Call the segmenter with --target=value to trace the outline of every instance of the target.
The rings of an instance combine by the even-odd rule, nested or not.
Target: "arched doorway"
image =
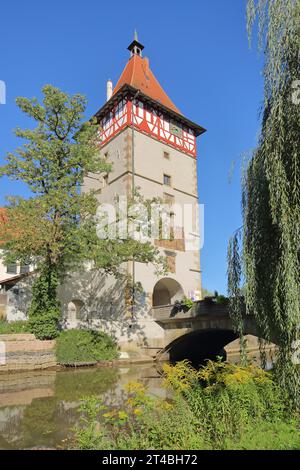
[[[181,286],[177,281],[171,278],[164,278],[159,280],[154,287],[153,292],[153,296],[152,303],[153,307],[163,306],[168,305],[172,305],[176,300],[180,300],[183,298],[184,294],[183,288]]]

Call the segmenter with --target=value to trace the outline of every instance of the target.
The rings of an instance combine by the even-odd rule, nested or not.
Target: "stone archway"
[[[206,330],[200,330],[191,332],[183,335],[169,344],[165,349],[171,362],[177,362],[186,359],[196,365],[203,364],[207,359],[215,360],[219,356],[226,360],[227,353],[225,346],[235,340],[238,336],[232,330],[220,329],[208,329]]]
[[[180,300],[184,297],[184,292],[182,286],[175,280],[171,278],[164,278],[159,280],[154,287],[153,291],[152,302],[153,307],[172,305],[176,300]]]

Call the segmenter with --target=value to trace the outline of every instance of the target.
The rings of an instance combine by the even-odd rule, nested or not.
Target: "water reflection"
[[[78,408],[82,397],[90,395],[102,396],[105,403],[109,405],[122,404],[126,384],[133,381],[143,381],[148,388],[150,393],[164,398],[166,393],[162,386],[161,378],[154,365],[140,365],[135,367],[79,369],[75,370],[27,372],[0,375],[0,449],[19,449],[37,447],[44,447],[51,448],[61,446],[64,439],[68,438],[70,430],[78,421]]]
[[[149,393],[166,399],[166,391],[162,385],[161,373],[161,364],[156,366],[147,364],[127,367],[111,368],[97,368],[57,371],[39,371],[0,375],[0,449],[19,449],[37,447],[55,448],[62,446],[62,441],[70,436],[70,429],[75,426],[79,419],[78,409],[81,398],[91,395],[101,396],[105,403],[112,406],[123,405],[126,384],[133,381],[141,381],[147,386]],[[239,347],[239,342],[236,340],[224,347],[224,356],[230,362],[236,363],[240,362]],[[248,358],[259,364],[260,360],[257,338],[248,336]],[[269,345],[266,350],[266,368],[270,368],[274,361],[274,345]],[[198,354],[196,365],[205,363]]]

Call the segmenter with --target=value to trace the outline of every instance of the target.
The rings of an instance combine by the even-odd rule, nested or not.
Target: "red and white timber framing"
[[[100,120],[100,145],[103,146],[126,127],[132,125],[132,114],[135,128],[175,148],[180,151],[192,156],[196,158],[196,139],[195,132],[180,123],[168,118],[165,113],[160,112],[154,108],[150,108],[148,104],[146,107],[142,101],[137,101],[135,105],[128,99],[124,98],[119,101],[111,112],[105,117]]]

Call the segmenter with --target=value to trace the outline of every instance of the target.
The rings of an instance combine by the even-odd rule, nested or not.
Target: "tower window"
[[[163,184],[169,186],[171,186],[171,176],[170,176],[166,174],[164,174],[163,177]]]
[[[163,193],[163,199],[164,203],[170,206],[173,206],[174,204],[175,199],[174,196],[167,193]]]
[[[163,152],[164,158],[169,159],[170,159],[170,153],[165,151]]]
[[[170,273],[176,273],[176,254],[173,252],[165,251],[166,257],[167,267]]]
[[[103,188],[108,186],[108,174],[105,174],[103,177]]]

